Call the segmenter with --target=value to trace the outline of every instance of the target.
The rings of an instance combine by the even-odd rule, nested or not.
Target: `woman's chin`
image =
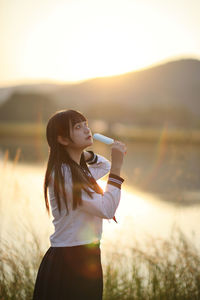
[[[82,147],[86,148],[92,145],[93,145],[93,138],[88,138],[90,139],[87,139],[83,142]]]
[[[91,140],[91,142],[90,140],[88,144],[91,145],[93,144],[93,140]]]
[[[87,143],[90,145],[94,144],[93,143],[93,138],[89,139],[88,138]]]

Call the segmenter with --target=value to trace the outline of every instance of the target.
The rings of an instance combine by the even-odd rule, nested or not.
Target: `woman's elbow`
[[[109,211],[105,211],[103,215],[104,215],[104,219],[112,219],[114,217],[115,213],[116,210],[111,210]]]

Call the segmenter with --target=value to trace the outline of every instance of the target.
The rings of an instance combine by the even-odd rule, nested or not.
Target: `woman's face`
[[[88,126],[88,122],[86,121],[81,121],[77,123],[76,123],[72,129],[72,125],[71,127],[71,137],[74,143],[73,145],[75,148],[79,148],[78,147],[83,149],[93,144],[93,140],[92,133],[89,127]]]

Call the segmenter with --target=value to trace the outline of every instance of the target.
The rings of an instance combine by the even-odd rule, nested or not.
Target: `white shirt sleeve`
[[[92,191],[92,198],[90,198],[86,192],[82,190],[82,201],[83,205],[79,207],[82,210],[89,213],[101,218],[110,219],[114,217],[115,213],[120,201],[121,195],[121,184],[123,183],[124,179],[117,175],[109,173],[109,176],[105,191],[103,195],[99,194],[94,191],[90,189],[88,190]],[[96,180],[106,175],[110,171],[111,167],[111,163],[107,159],[102,156],[98,154],[94,154],[94,151],[89,151],[93,154],[90,160],[87,161],[90,170],[93,176]]]
[[[91,199],[85,191],[82,191],[82,204],[79,209],[89,213],[101,218],[108,219],[112,219],[114,216],[120,201],[121,195],[121,189],[109,183],[109,179],[105,191],[103,195],[93,192],[93,196]]]

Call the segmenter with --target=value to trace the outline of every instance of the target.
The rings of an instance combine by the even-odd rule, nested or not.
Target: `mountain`
[[[9,98],[12,94],[17,93],[21,94],[28,93],[47,94],[49,94],[54,91],[58,88],[60,87],[60,85],[52,83],[36,83],[32,84],[28,84],[12,86],[4,87],[0,88],[0,105]]]
[[[196,113],[196,109],[200,107],[199,94],[200,96],[200,60],[188,59],[184,60],[175,61],[147,69],[116,76],[92,79],[77,85],[65,88],[65,85],[58,91],[57,96],[64,102],[66,98],[75,101],[80,101],[80,98],[90,104],[94,102],[101,102],[106,103],[109,101],[116,103],[125,103],[131,106],[145,107],[151,105],[159,105],[178,104],[185,105],[194,112]],[[193,104],[189,104],[191,98]]]
[[[46,93],[54,102],[57,109],[77,109],[86,114],[88,118],[103,119],[112,122],[123,122],[141,126],[163,126],[164,122],[173,127],[200,127],[200,61],[193,59],[182,59],[184,60],[173,61],[146,69],[115,76],[91,79],[80,83],[55,86],[57,87]],[[6,103],[5,101],[0,107],[0,121],[2,116],[1,111]]]
[[[49,117],[57,108],[55,101],[50,98],[49,96],[41,94],[31,93],[18,93],[16,92],[6,101],[0,106],[0,120],[6,122],[25,122],[36,123],[45,122]]]

